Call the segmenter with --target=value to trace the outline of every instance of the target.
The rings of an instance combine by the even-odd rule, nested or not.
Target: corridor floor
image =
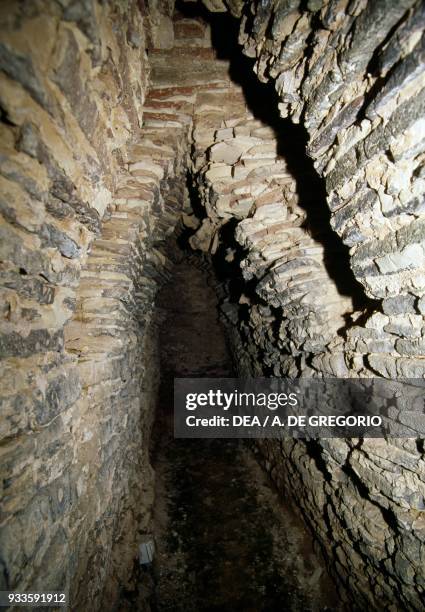
[[[233,376],[222,329],[217,319],[217,300],[215,292],[208,282],[208,274],[187,262],[178,265],[172,281],[161,291],[158,305],[164,316],[161,335],[161,393],[154,435],[153,464],[156,472],[155,533],[156,544],[154,609],[160,612],[251,612],[340,610],[333,584],[329,579],[321,559],[313,551],[311,537],[294,511],[279,498],[251,450],[241,440],[181,440],[173,438],[172,409],[173,378],[180,376]]]

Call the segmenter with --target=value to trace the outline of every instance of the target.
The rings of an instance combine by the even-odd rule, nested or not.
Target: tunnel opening
[[[251,322],[253,307],[268,316],[269,338],[288,359],[281,372],[299,375],[312,364],[313,356],[294,350],[294,343],[281,341],[281,325],[288,316],[284,306],[269,299],[257,289],[275,263],[265,265],[259,274],[244,274],[244,263],[250,251],[236,236],[241,217],[230,214],[216,223],[216,239],[209,239],[209,248],[198,250],[191,240],[211,214],[211,205],[202,193],[205,169],[193,163],[185,177],[189,204],[184,207],[190,223],[183,219],[171,251],[174,264],[169,280],[160,291],[155,303],[158,319],[161,379],[151,445],[151,462],[156,474],[153,529],[157,552],[150,580],[150,606],[155,611],[219,611],[324,610],[342,610],[343,606],[324,559],[325,551],[300,519],[292,500],[274,485],[263,447],[232,440],[178,440],[173,437],[173,380],[180,377],[231,377],[240,371],[234,344],[229,339],[229,323],[225,309],[230,305],[237,309],[238,333],[247,344],[252,343]],[[237,119],[235,125],[242,128],[253,119],[256,127],[270,129],[276,148],[276,162],[283,160],[292,182],[290,192],[297,204],[287,203],[292,213],[297,208],[295,226],[322,248],[322,270],[338,295],[348,298],[338,313],[345,322],[334,330],[342,337],[353,322],[353,312],[365,319],[378,308],[379,301],[368,298],[350,267],[348,248],[332,228],[325,187],[307,154],[307,133],[304,128],[280,117],[277,93],[271,83],[259,83],[252,69],[252,61],[240,55],[237,42],[238,22],[227,14],[214,15],[196,5],[178,2],[174,18],[199,20],[210,27],[213,52],[216,59],[226,62],[230,81],[241,89],[247,115]],[[320,445],[310,440],[305,443],[305,452],[328,483],[331,479]],[[279,374],[265,347],[256,348],[257,374],[271,376]],[[140,574],[132,601],[145,583]],[[214,127],[227,129],[229,124],[225,120]],[[327,529],[331,533],[330,518],[323,516]],[[196,159],[196,136],[190,154]],[[313,528],[311,522],[302,510],[306,524]],[[212,157],[207,150],[206,161]]]
[[[230,305],[237,307],[240,332],[250,342],[250,308],[254,305],[271,313],[271,334],[277,342],[283,311],[281,306],[271,305],[256,291],[260,278],[243,276],[241,264],[249,252],[235,237],[240,218],[231,216],[218,223],[218,239],[216,247],[203,252],[190,244],[203,220],[208,219],[205,195],[202,191],[204,169],[197,169],[195,164],[187,175],[189,206],[185,208],[191,222],[184,221],[177,237],[178,258],[171,279],[160,291],[155,305],[160,319],[160,361],[161,379],[151,453],[156,476],[156,497],[154,515],[155,540],[158,547],[153,575],[152,608],[156,610],[241,610],[339,610],[340,605],[336,587],[327,570],[326,564],[288,497],[283,499],[262,465],[264,460],[255,446],[232,440],[177,440],[173,438],[173,380],[178,377],[231,377],[239,370],[238,357],[230,343],[225,310]],[[356,308],[367,301],[357,283],[349,281],[352,275],[342,243],[332,240],[323,186],[306,155],[304,132],[279,117],[276,93],[272,85],[259,83],[252,70],[252,62],[240,54],[237,43],[237,22],[228,15],[213,15],[195,5],[177,3],[175,18],[200,19],[211,28],[211,39],[215,59],[225,62],[229,80],[240,88],[242,103],[259,128],[269,128],[276,143],[276,159],[284,159],[296,185],[296,192],[307,215],[300,228],[319,227],[313,237],[325,247],[325,266],[338,291],[354,299]],[[267,352],[259,349],[257,356],[262,375],[272,376],[276,373],[272,364],[261,358]],[[286,347],[287,356],[301,367],[301,360]],[[197,141],[194,136],[191,155],[196,160]],[[246,120],[243,112],[237,124],[244,127]],[[226,127],[220,119],[216,128]],[[328,265],[328,259],[334,259],[333,267]]]
[[[154,517],[156,556],[153,571],[151,606],[154,611],[229,611],[316,610],[339,610],[336,588],[328,574],[322,557],[315,551],[310,535],[306,531],[289,499],[282,500],[255,456],[255,451],[242,440],[210,439],[175,439],[173,433],[173,380],[178,377],[233,377],[234,370],[224,328],[219,319],[219,302],[216,289],[217,278],[212,263],[206,264],[204,257],[183,252],[183,256],[176,265],[172,278],[160,291],[157,300],[158,315],[161,321],[159,334],[160,342],[161,381],[151,449],[152,464],[156,473]]]

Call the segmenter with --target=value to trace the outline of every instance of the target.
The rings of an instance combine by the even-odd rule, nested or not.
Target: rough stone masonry
[[[204,2],[211,11],[229,11],[240,20],[239,39],[243,52],[254,59],[254,69],[260,81],[271,81],[277,91],[280,116],[301,125],[307,136],[306,152],[314,164],[315,174],[324,179],[323,195],[330,215],[318,215],[320,185],[310,171],[295,167],[290,155],[278,156],[285,133],[276,141],[276,130],[263,127],[251,117],[225,123],[225,129],[216,132],[207,165],[195,168],[208,215],[192,244],[215,250],[215,231],[232,217],[237,220],[234,235],[239,246],[243,277],[250,289],[242,292],[238,302],[230,299],[222,306],[243,375],[424,377],[424,338],[425,237],[424,198],[424,13],[423,2],[369,1]],[[425,523],[425,472],[423,440],[342,440],[261,442],[265,464],[280,489],[293,494],[332,563],[331,569],[361,608],[422,610],[424,601]],[[344,246],[349,248],[346,268],[333,269],[335,262],[344,257]],[[354,283],[340,283],[352,273]]]
[[[255,115],[243,87],[230,79],[229,62],[213,49],[210,26],[200,18],[185,16],[184,2],[175,9],[173,1],[7,0],[0,5],[1,223],[2,325],[0,343],[2,366],[0,573],[1,589],[68,590],[74,609],[108,609],[128,583],[140,536],[150,530],[154,474],[149,464],[148,447],[159,375],[156,342],[155,294],[173,272],[174,235],[184,225],[192,229],[191,247],[225,258],[229,275],[241,275],[237,291],[222,284],[222,313],[239,370],[243,375],[424,377],[425,287],[424,147],[425,137],[424,4],[410,0],[269,0],[262,2],[204,0],[210,13],[227,12],[239,29],[239,51],[251,58],[258,80],[274,85],[282,130]],[[362,608],[422,610],[425,594],[425,468],[423,440],[264,441],[260,444],[266,467],[280,489],[293,497],[316,536],[345,598]],[[191,210],[186,184],[188,171],[203,210]]]

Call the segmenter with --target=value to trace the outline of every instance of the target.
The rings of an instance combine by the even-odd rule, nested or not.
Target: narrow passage
[[[217,296],[208,281],[208,273],[185,261],[178,265],[172,280],[160,293],[158,304],[164,315],[161,333],[161,389],[154,434],[153,465],[156,471],[155,533],[157,550],[155,561],[155,607],[158,612],[191,612],[240,611],[249,612],[338,610],[335,589],[328,577],[322,561],[313,551],[311,537],[294,511],[283,503],[276,493],[252,452],[242,440],[173,440],[173,378],[179,376],[232,377],[232,369],[225,342],[224,333],[217,319]]]

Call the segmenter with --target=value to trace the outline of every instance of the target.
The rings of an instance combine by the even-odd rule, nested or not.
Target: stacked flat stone
[[[208,218],[191,242],[194,247],[215,251],[219,242],[218,232],[220,227],[233,218],[239,220],[235,234],[237,240],[246,253],[241,263],[242,272],[246,281],[256,278],[256,294],[264,304],[274,309],[279,331],[273,347],[269,337],[270,320],[253,320],[252,328],[262,349],[266,349],[266,364],[273,364],[274,375],[286,373],[288,353],[295,357],[302,352],[317,353],[323,350],[344,324],[344,315],[352,311],[352,303],[350,299],[339,294],[325,267],[323,246],[302,228],[307,214],[298,205],[297,184],[284,159],[277,154],[278,142],[274,130],[254,119],[245,108],[243,116],[227,118],[227,105],[224,126],[212,133],[212,128],[202,131],[198,125],[196,136],[202,132],[202,148],[207,136],[215,138],[208,149],[208,160],[197,176]],[[254,314],[258,306],[255,299],[250,308]]]
[[[261,301],[243,295],[239,306],[229,301],[223,305],[241,375],[284,373],[293,376],[425,377],[425,329],[424,118],[425,82],[424,41],[425,9],[422,1],[363,0],[356,2],[345,0],[262,2],[204,2],[210,11],[230,11],[241,20],[239,40],[245,54],[254,59],[258,80],[273,82],[279,96],[280,115],[306,127],[308,138],[307,152],[324,181],[331,226],[350,251],[350,266],[356,280],[362,285],[367,298],[373,299],[357,312],[331,290],[329,294],[334,320],[328,332],[329,317],[319,318],[329,296],[320,283],[311,282],[304,297],[296,293],[309,278],[322,278],[321,253],[292,214],[297,214],[296,202],[292,203],[289,189],[281,184],[264,220],[256,206],[263,193],[236,192],[249,174],[242,162],[238,178],[230,172],[231,148],[221,146],[216,153],[228,156],[205,173],[205,183],[214,187],[203,192],[212,233],[231,216],[238,221],[236,236],[247,250],[242,261],[243,276],[256,279],[255,290]],[[351,441],[340,440],[261,442],[265,463],[277,485],[294,496],[328,556],[332,570],[360,607],[398,609],[421,610],[425,591],[424,461],[422,444],[412,439]],[[225,132],[223,140],[230,146],[236,133]],[[298,283],[293,280],[305,269],[306,277]],[[270,173],[269,160],[264,159],[264,174]],[[390,397],[382,399],[384,407],[391,408]],[[274,239],[267,232],[276,224]],[[324,277],[323,287],[329,288],[329,278]]]

